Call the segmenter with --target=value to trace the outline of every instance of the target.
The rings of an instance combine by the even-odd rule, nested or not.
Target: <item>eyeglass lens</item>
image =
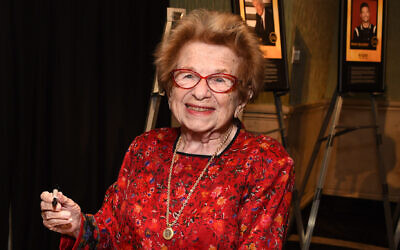
[[[173,72],[173,77],[175,81],[180,87],[188,89],[193,87],[200,82],[201,78],[205,78],[210,89],[215,92],[223,92],[227,91],[232,88],[235,83],[236,79],[233,77],[227,74],[218,73],[209,75],[210,76],[203,77],[196,72],[189,70],[177,70]]]

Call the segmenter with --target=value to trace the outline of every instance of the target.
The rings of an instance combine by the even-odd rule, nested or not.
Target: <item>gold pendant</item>
[[[163,235],[164,239],[169,240],[171,240],[173,238],[174,234],[174,232],[172,228],[171,227],[167,227],[163,232]]]

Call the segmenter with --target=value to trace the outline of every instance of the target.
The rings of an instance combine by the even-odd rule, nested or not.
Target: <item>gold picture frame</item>
[[[381,62],[382,58],[382,46],[383,12],[383,0],[347,0],[347,11],[346,34],[346,61],[355,62]],[[368,22],[371,24],[366,28],[361,24],[362,20],[362,9],[367,9],[369,13]],[[356,39],[361,36],[360,31],[365,33],[370,29],[369,35],[364,35],[364,37],[368,37],[368,40],[364,39],[362,40]]]
[[[264,58],[275,59],[282,59],[282,46],[281,31],[279,15],[278,0],[263,0],[265,6],[265,10],[263,13],[264,20],[271,20],[263,23],[265,28],[265,34],[255,31],[261,42],[260,48],[263,53]],[[239,5],[240,15],[247,25],[254,30],[256,29],[258,20],[256,20],[262,18],[258,14],[255,6],[252,0],[239,0]]]

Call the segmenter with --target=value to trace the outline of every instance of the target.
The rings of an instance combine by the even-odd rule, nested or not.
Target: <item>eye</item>
[[[195,74],[191,72],[179,72],[175,75],[175,79],[180,81],[191,80],[192,80],[197,78]]]
[[[233,84],[232,80],[229,78],[225,76],[221,75],[215,75],[211,77],[207,80],[212,84],[221,85],[226,85],[228,86]]]
[[[228,80],[222,77],[215,77],[213,80],[218,83],[224,83]]]
[[[190,79],[195,77],[193,73],[183,73],[182,76],[182,78],[185,78]]]

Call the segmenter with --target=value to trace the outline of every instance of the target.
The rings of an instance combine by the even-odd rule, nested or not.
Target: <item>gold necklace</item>
[[[229,136],[232,130],[233,126],[231,126],[220,145],[218,147],[215,153],[213,154],[194,184],[190,190],[175,219],[172,223],[169,223],[169,216],[170,212],[169,208],[170,204],[170,195],[171,185],[172,171],[178,147],[179,148],[181,140],[181,137],[178,138],[178,141],[175,149],[173,153],[173,157],[171,162],[169,175],[168,182],[167,201],[166,220],[166,228],[163,232],[163,236],[165,240],[170,240],[174,237],[174,232],[172,228],[177,222],[183,210],[187,204],[190,198],[203,176],[210,164],[217,154],[222,148],[228,139]]]

